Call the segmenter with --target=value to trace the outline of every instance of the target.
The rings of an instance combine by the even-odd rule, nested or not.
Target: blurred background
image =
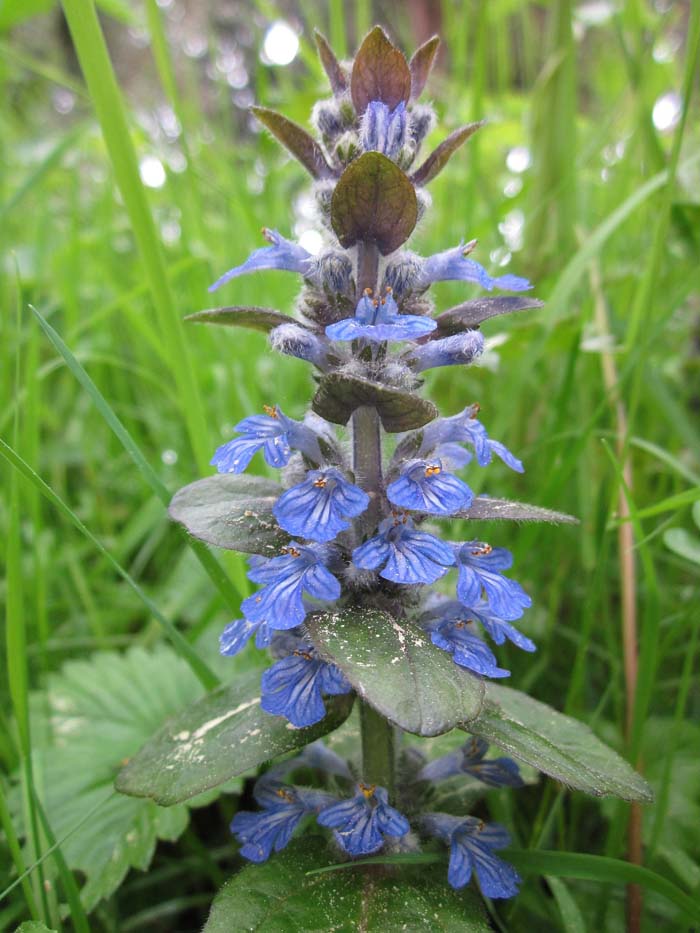
[[[488,350],[477,368],[437,371],[428,388],[446,416],[478,400],[486,429],[525,461],[524,477],[494,465],[488,472],[488,492],[576,514],[580,527],[487,526],[483,536],[514,551],[518,577],[534,598],[524,629],[539,645],[534,657],[502,649],[498,660],[513,671],[511,684],[583,720],[646,773],[658,796],[641,817],[622,804],[565,793],[553,781],[490,797],[495,815],[512,828],[518,845],[625,857],[630,818],[644,840],[631,855],[690,893],[700,891],[700,795],[697,654],[700,586],[700,200],[697,16],[686,2],[632,0],[339,2],[233,2],[229,0],[99,0],[97,7],[118,82],[114,85],[95,44],[87,65],[98,80],[88,91],[61,7],[52,0],[4,0],[0,4],[0,415],[5,621],[0,711],[0,876],[11,888],[0,900],[0,930],[34,915],[53,928],[115,931],[199,929],[216,888],[239,866],[226,829],[244,784],[232,782],[229,793],[167,810],[113,793],[115,771],[169,716],[201,693],[201,686],[164,634],[163,620],[176,626],[224,681],[261,662],[253,648],[236,661],[217,658],[216,638],[249,586],[237,555],[219,555],[231,581],[229,593],[218,591],[164,514],[167,493],[211,471],[207,461],[238,420],[272,402],[299,418],[312,394],[307,368],[299,360],[272,358],[263,335],[183,324],[183,316],[213,305],[206,286],[261,245],[260,227],[271,226],[316,252],[322,243],[307,178],[254,120],[247,108],[258,101],[306,125],[314,101],[330,93],[314,51],[313,28],[324,31],[339,56],[351,55],[369,26],[380,22],[407,53],[435,32],[444,40],[427,92],[440,117],[431,145],[466,121],[489,120],[432,184],[433,206],[411,246],[425,255],[478,237],[476,259],[492,271],[528,276],[546,307],[485,324]],[[591,881],[530,878],[517,902],[500,906],[493,922],[505,930],[618,930],[624,928],[625,890]],[[216,294],[216,302],[293,309],[298,282],[286,273],[270,272],[238,279]],[[682,929],[683,918],[668,900],[645,890],[642,929]],[[439,311],[477,294],[462,282],[434,289]],[[483,492],[485,475],[473,464],[464,478]]]

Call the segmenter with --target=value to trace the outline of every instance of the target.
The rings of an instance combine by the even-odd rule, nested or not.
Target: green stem
[[[376,784],[387,789],[390,799],[394,800],[396,780],[397,734],[393,726],[382,716],[366,703],[362,702],[360,708],[361,739],[362,747],[362,778],[365,783]]]
[[[360,533],[370,535],[375,532],[379,516],[379,508],[382,485],[382,452],[380,420],[376,408],[365,406],[355,410],[352,419],[353,455],[353,467],[356,480],[371,497],[370,506],[361,518]],[[360,708],[362,755],[362,778],[364,782],[381,786],[387,789],[390,798],[394,798],[396,783],[396,764],[397,732],[389,722],[369,705],[362,701]],[[379,253],[375,243],[359,242],[358,247],[356,280],[358,297],[368,288],[375,294],[378,286]]]

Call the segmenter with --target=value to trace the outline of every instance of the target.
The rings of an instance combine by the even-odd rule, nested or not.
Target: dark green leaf
[[[449,136],[434,150],[411,176],[411,181],[418,186],[424,186],[434,179],[445,166],[456,150],[483,125],[485,121],[478,121],[464,126],[456,130]]]
[[[557,524],[578,524],[579,520],[571,515],[523,503],[482,496],[474,499],[469,509],[458,512],[450,517],[472,520],[506,520],[526,522],[530,521]]]
[[[358,693],[381,714],[407,732],[428,736],[438,735],[474,719],[480,711],[484,692],[483,682],[455,664],[449,654],[434,646],[422,630],[412,623],[395,619],[385,612],[372,609],[347,609],[337,612],[318,613],[307,619],[307,626],[318,649],[341,669]]]
[[[500,296],[494,297],[479,298],[464,302],[442,313],[435,318],[438,326],[433,337],[440,338],[461,332],[468,329],[477,327],[484,321],[493,317],[514,312],[542,308],[544,303],[534,298],[515,296]]]
[[[348,864],[345,871],[307,874],[316,869],[333,863],[326,843],[318,838],[306,838],[295,843],[263,865],[249,865],[232,878],[217,894],[203,933],[237,933],[244,930],[253,933],[324,933],[331,930],[367,933],[393,933],[422,930],[444,933],[488,933],[489,927],[478,895],[470,887],[456,893],[447,886],[445,863],[434,865],[403,865],[399,868],[362,867],[361,863]]]
[[[276,554],[290,538],[278,526],[272,513],[272,506],[283,490],[277,483],[261,477],[229,474],[217,474],[192,483],[178,491],[172,499],[169,509],[170,518],[184,526],[191,535],[209,544],[222,548],[269,556]]]
[[[332,373],[322,378],[311,406],[318,415],[335,424],[346,424],[354,411],[363,405],[376,407],[385,430],[391,433],[398,433],[422,426],[437,417],[439,413],[433,403],[417,395],[362,378],[339,373]]]
[[[334,94],[337,96],[341,95],[347,88],[347,77],[344,70],[340,64],[324,35],[319,30],[314,30],[314,36],[319,56],[323,67],[325,71]]]
[[[440,42],[439,36],[435,35],[422,44],[416,51],[410,60],[409,64],[409,68],[411,75],[411,99],[416,100],[421,94],[429,77]]]
[[[342,246],[348,249],[359,240],[375,242],[383,255],[387,255],[400,247],[410,236],[417,222],[417,200],[413,186],[407,175],[393,162],[379,152],[367,152],[352,162],[343,172],[333,193],[331,204],[331,220],[333,228]]]
[[[404,56],[391,42],[381,27],[375,26],[364,39],[355,57],[351,75],[351,96],[357,115],[361,116],[371,101],[382,101],[392,110],[401,102],[407,103],[411,93],[411,73]]]
[[[468,732],[482,736],[517,758],[571,787],[596,796],[615,796],[627,800],[651,801],[654,795],[648,784],[625,760],[599,740],[587,726],[514,689],[489,683],[486,687],[485,704],[477,719],[468,725]]]
[[[156,735],[152,737],[117,776],[116,787],[121,793],[137,797],[148,797],[164,806],[171,806],[193,797],[282,754],[304,746],[338,727],[347,717],[352,707],[353,695],[326,698],[327,717],[319,723],[307,729],[292,728],[286,719],[265,713],[260,707],[259,672],[252,672],[239,676],[235,682],[206,696],[169,721]]]
[[[332,169],[328,164],[320,146],[302,127],[273,110],[258,106],[252,106],[251,110],[257,118],[275,137],[307,170],[315,179],[332,177],[334,173]]]
[[[302,328],[306,326],[291,317],[273,309],[251,306],[230,306],[204,310],[186,316],[184,320],[196,323],[215,324],[236,327],[245,327],[267,333],[282,324],[293,323]]]

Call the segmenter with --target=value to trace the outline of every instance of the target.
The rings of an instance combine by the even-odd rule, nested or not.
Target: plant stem
[[[357,408],[352,417],[353,465],[356,480],[370,496],[370,505],[362,517],[359,530],[364,534],[372,534],[377,526],[382,478],[382,453],[380,420],[376,408],[368,406]],[[392,799],[395,792],[396,751],[397,737],[394,727],[368,704],[362,702],[360,708],[362,755],[362,777],[365,782],[385,787]],[[367,288],[376,293],[378,285],[379,254],[376,244],[361,241],[358,245],[356,278],[358,298]]]
[[[363,701],[360,707],[361,738],[362,748],[362,778],[365,783],[376,784],[387,789],[390,800],[394,799],[396,780],[396,763],[397,741],[396,730],[384,717]]]

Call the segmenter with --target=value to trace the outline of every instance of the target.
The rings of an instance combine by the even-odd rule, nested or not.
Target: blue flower
[[[316,434],[303,423],[287,417],[278,406],[264,406],[265,414],[246,417],[233,428],[242,435],[219,447],[211,461],[211,465],[216,466],[218,472],[239,474],[245,471],[255,453],[262,448],[265,460],[268,465],[279,468],[287,464],[290,458],[292,449],[299,449],[314,462],[320,462],[322,458]]]
[[[506,757],[486,760],[485,756],[489,748],[488,742],[480,737],[474,736],[458,750],[434,760],[425,765],[416,776],[416,780],[437,782],[461,774],[467,774],[492,787],[521,787],[524,783],[520,775],[519,768],[515,761]]]
[[[286,847],[301,819],[308,813],[316,813],[335,798],[321,792],[288,786],[271,781],[264,775],[256,784],[254,795],[256,800],[264,809],[260,812],[241,811],[237,813],[230,825],[231,831],[242,845],[240,855],[258,864],[268,859],[273,850],[277,852]]]
[[[228,271],[209,287],[209,292],[213,292],[228,281],[241,275],[259,270],[274,269],[291,271],[307,276],[311,271],[313,259],[310,253],[298,244],[288,240],[274,230],[263,228],[263,235],[272,245],[255,250],[243,264]]]
[[[493,678],[501,678],[510,676],[510,671],[498,667],[497,660],[484,641],[474,633],[474,626],[468,617],[473,610],[468,610],[457,601],[447,601],[421,617],[421,624],[430,635],[432,643],[451,654],[455,663],[482,676]]]
[[[466,443],[473,447],[479,465],[483,467],[491,463],[493,452],[510,468],[520,473],[524,472],[523,464],[501,443],[490,439],[483,425],[476,417],[481,407],[477,404],[473,404],[454,416],[436,419],[423,430],[423,438],[420,450],[422,456],[438,451],[444,456],[443,448],[449,444],[451,449],[455,443]]]
[[[450,566],[454,565],[455,557],[451,547],[428,533],[415,530],[411,521],[405,514],[396,513],[380,523],[377,535],[355,549],[352,554],[352,561],[358,568],[375,570],[383,566],[379,575],[385,579],[404,584],[432,583],[444,575]]]
[[[452,474],[443,470],[442,461],[437,460],[409,460],[402,467],[401,476],[387,487],[386,493],[390,502],[405,509],[440,515],[448,515],[470,506],[473,499],[473,492],[465,483]]]
[[[521,879],[513,867],[493,854],[495,850],[507,847],[511,840],[506,830],[498,824],[487,824],[473,817],[459,817],[441,813],[425,814],[421,821],[423,829],[430,835],[434,835],[450,845],[450,858],[448,872],[448,881],[453,888],[458,889],[466,886],[475,871],[482,893],[491,898],[507,898],[516,896]]]
[[[322,720],[326,714],[325,706],[322,698],[323,694],[336,695],[350,693],[353,688],[336,665],[327,663],[319,658],[315,649],[304,636],[299,636],[296,646],[288,656],[278,661],[261,676],[261,708],[272,715],[285,716],[297,729],[310,726]]]
[[[481,265],[467,257],[476,245],[476,240],[433,255],[424,260],[419,279],[419,284],[423,289],[435,282],[455,280],[473,282],[490,291],[495,288],[511,291],[521,291],[530,289],[533,285],[526,279],[509,274],[493,279]]]
[[[467,365],[475,361],[482,353],[484,349],[484,338],[481,332],[477,330],[469,330],[464,333],[430,341],[411,350],[411,355],[408,361],[414,370],[420,372],[433,368],[455,365]]]
[[[350,524],[346,519],[355,517],[364,512],[369,503],[369,496],[361,489],[347,480],[340,470],[333,468],[307,471],[306,480],[283,493],[273,507],[273,512],[280,526],[293,535],[321,542],[332,541],[340,532],[349,529]]]
[[[260,649],[268,647],[271,641],[272,633],[264,621],[251,622],[244,618],[230,622],[225,628],[219,638],[220,653],[225,656],[234,656],[240,652],[255,633],[255,645]]]
[[[525,651],[533,652],[537,649],[534,643],[511,624],[498,616],[487,602],[482,601],[474,607],[470,607],[467,611],[469,616],[481,623],[495,643],[499,645],[504,643],[506,639]]]
[[[326,335],[332,340],[351,341],[361,337],[373,342],[394,341],[406,339],[415,340],[435,330],[437,324],[434,319],[420,316],[399,314],[397,305],[389,288],[383,299],[372,299],[369,288],[358,303],[356,307],[355,317],[342,320],[326,327]]]
[[[271,559],[261,558],[252,562],[247,576],[254,582],[264,584],[261,590],[245,599],[240,608],[249,622],[266,622],[271,629],[291,629],[302,623],[308,611],[302,599],[304,591],[319,600],[335,600],[340,596],[341,590],[340,584],[327,567],[334,555],[328,546],[316,544],[305,545],[292,542],[283,551],[282,555]]]
[[[472,608],[480,602],[482,591],[486,593],[491,612],[501,620],[513,620],[521,617],[525,608],[531,606],[531,599],[517,582],[501,575],[500,571],[510,568],[512,564],[512,554],[504,548],[493,548],[487,544],[475,540],[454,545],[456,560],[459,570],[457,586],[457,597],[464,606]]]
[[[388,793],[383,787],[359,783],[357,787],[357,794],[350,800],[342,801],[323,810],[317,818],[318,824],[335,829],[334,836],[343,849],[352,856],[368,855],[378,851],[384,845],[384,836],[401,837],[409,832],[410,826],[405,817],[388,804]]]
[[[393,111],[381,101],[371,101],[367,107],[362,119],[361,132],[362,144],[365,151],[379,151],[391,159],[396,159],[406,141],[408,118],[405,104],[402,100]]]

